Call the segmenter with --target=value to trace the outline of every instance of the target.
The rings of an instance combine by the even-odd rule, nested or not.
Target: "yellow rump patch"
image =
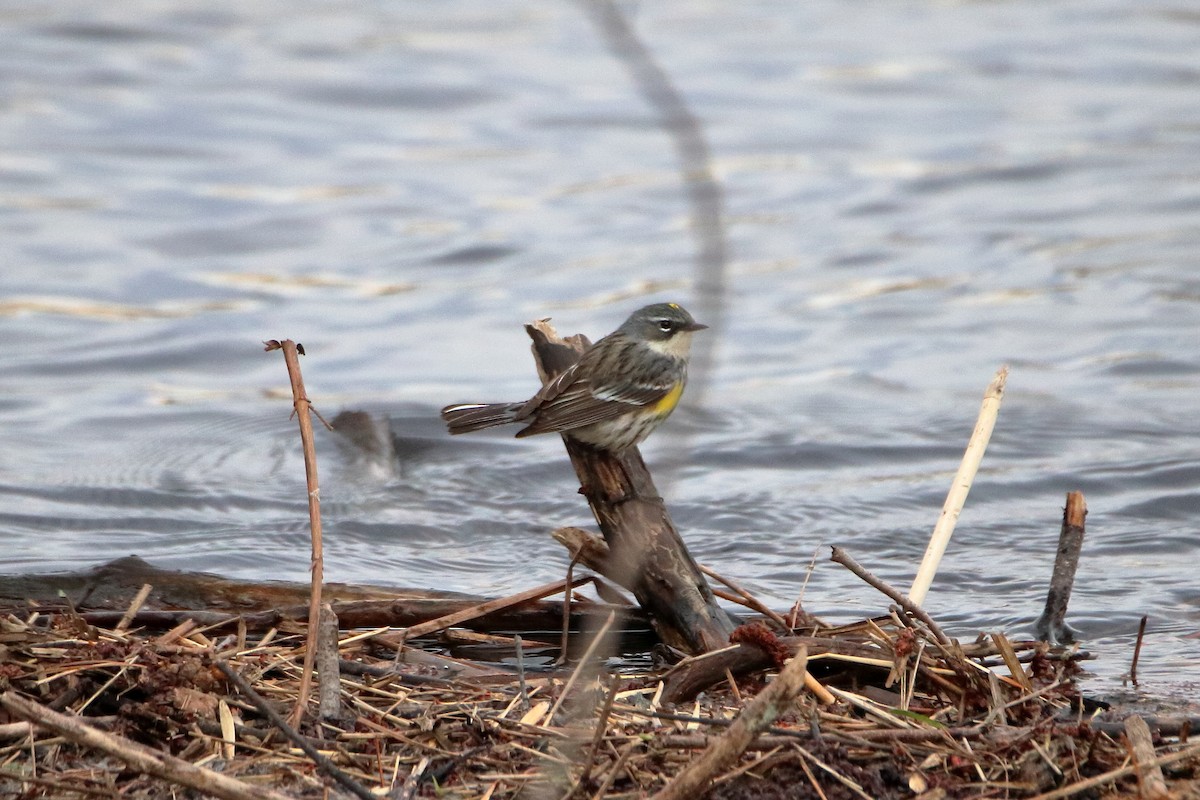
[[[679,402],[683,392],[684,386],[683,382],[678,382],[675,386],[658,401],[653,407],[655,412],[660,415],[666,415],[672,412]]]

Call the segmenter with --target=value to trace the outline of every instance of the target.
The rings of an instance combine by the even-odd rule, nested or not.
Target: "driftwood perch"
[[[721,606],[677,532],[637,448],[631,448],[618,455],[592,448],[564,436],[564,443],[581,484],[580,492],[587,500],[610,550],[605,575],[633,592],[639,604],[650,614],[658,634],[667,644],[690,653],[708,652],[725,646],[737,623]],[[588,342],[581,337],[560,338],[546,320],[525,326],[533,342],[533,352],[543,381],[549,381],[576,361]]]

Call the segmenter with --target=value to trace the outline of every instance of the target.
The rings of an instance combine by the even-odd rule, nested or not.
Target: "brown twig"
[[[121,632],[127,629],[135,616],[150,594],[153,588],[151,584],[145,583],[134,597],[129,606],[115,627],[115,631]]]
[[[305,466],[311,535],[311,591],[309,601],[308,636],[299,691],[291,716],[291,724],[299,725],[308,703],[311,685],[313,668],[319,635],[321,593],[323,582],[323,553],[318,474],[313,431],[310,413],[312,403],[307,397],[299,364],[298,354],[303,352],[303,347],[288,339],[281,341],[273,340],[264,343],[267,351],[282,349],[292,389],[294,410],[299,425]]]
[[[839,547],[833,545],[831,560],[845,567],[864,581],[890,598],[898,604],[905,610],[923,622],[938,641],[943,644],[950,644],[949,640],[940,628],[920,606],[863,567],[852,557]]]
[[[1011,641],[1005,636],[998,632],[993,632],[990,636],[1000,653],[1002,659],[1012,675],[1013,679],[1017,681],[1026,692],[1030,692],[1034,689],[1031,679],[1022,667]]]
[[[575,786],[569,794],[574,794],[578,787],[587,783],[595,764],[596,756],[607,729],[609,718],[611,714],[618,689],[618,682],[610,676],[604,703],[602,707],[598,718],[589,750],[584,762],[584,768]]]
[[[624,767],[636,748],[640,743],[637,739],[633,739],[626,744],[621,750],[615,762],[606,775],[600,786],[592,796],[592,800],[599,800],[604,797],[609,788],[616,779]]]
[[[572,591],[569,589],[564,592],[562,622],[560,640],[560,653],[555,662],[560,665],[567,663],[569,652],[570,616],[572,601]],[[574,578],[574,568],[577,562],[573,557],[568,563],[565,580],[569,586]]]
[[[597,631],[568,679],[556,701],[546,716],[547,721],[552,724],[555,716],[583,672],[590,667],[590,663],[601,646],[605,644],[606,637],[616,618],[616,612],[613,611]]]
[[[793,745],[794,750],[806,760],[812,763],[824,772],[832,777],[840,783],[865,800],[872,800],[871,796],[864,791],[861,785],[845,776],[798,745]]]

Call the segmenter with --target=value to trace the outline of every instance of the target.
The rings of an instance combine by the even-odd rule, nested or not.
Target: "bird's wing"
[[[554,389],[543,397],[539,395],[540,403],[527,415],[533,422],[518,435],[524,436],[553,431],[565,431],[616,418],[623,414],[661,401],[675,389],[677,381],[671,375],[653,376],[638,376],[637,380],[600,388],[593,387],[587,379],[570,370],[559,377],[567,379],[561,384],[557,381],[547,385],[546,389]]]

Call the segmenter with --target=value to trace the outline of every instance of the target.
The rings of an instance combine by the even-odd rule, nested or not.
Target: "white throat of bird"
[[[666,340],[658,341],[648,341],[647,346],[661,354],[680,359],[688,358],[693,332],[691,331],[680,331]]]

